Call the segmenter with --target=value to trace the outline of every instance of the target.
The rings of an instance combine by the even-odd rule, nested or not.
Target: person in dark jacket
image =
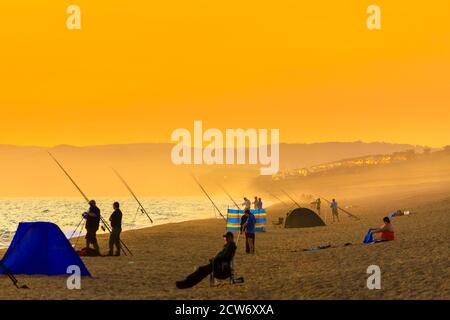
[[[246,210],[245,214],[248,216],[245,223],[244,222],[243,228],[245,233],[246,241],[246,253],[254,254],[255,252],[255,242],[256,222],[256,218],[250,210]]]
[[[120,256],[120,249],[121,247],[120,240],[122,217],[122,213],[120,209],[120,205],[119,202],[114,202],[113,207],[114,211],[111,215],[109,219],[111,226],[112,229],[110,234],[109,243],[109,251],[108,255],[111,256],[113,255],[113,250],[114,246],[116,247],[116,251],[115,256]]]
[[[234,241],[234,237],[232,232],[228,232],[222,236],[225,240],[225,244],[223,248],[207,265],[201,266],[193,273],[188,276],[182,281],[177,281],[176,284],[177,288],[182,289],[190,288],[194,286],[200,282],[214,271],[214,276],[219,279],[228,279],[231,275],[231,262],[235,254],[236,249],[236,245]]]
[[[90,244],[92,244],[97,254],[100,254],[100,251],[96,236],[96,232],[98,231],[100,223],[101,215],[100,209],[96,205],[95,200],[90,200],[89,203],[90,206],[87,212],[83,213],[83,217],[86,221],[85,227],[87,231],[85,238],[86,240],[86,249],[90,249]]]
[[[250,210],[245,210],[243,215],[241,216],[240,227],[240,233],[242,234],[244,230],[244,226],[249,216]]]

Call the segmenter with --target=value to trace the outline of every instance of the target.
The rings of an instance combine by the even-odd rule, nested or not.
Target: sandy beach
[[[450,291],[448,255],[450,197],[440,194],[428,201],[417,200],[413,195],[398,202],[380,201],[365,199],[352,210],[362,218],[358,222],[341,214],[341,223],[329,223],[324,227],[296,229],[286,229],[271,225],[283,212],[269,212],[267,232],[257,234],[256,255],[245,255],[243,238],[239,239],[235,262],[237,276],[245,277],[245,284],[239,285],[222,284],[211,288],[207,278],[193,289],[177,290],[174,283],[193,271],[196,266],[206,263],[223,245],[224,220],[211,219],[169,224],[138,230],[124,232],[122,238],[133,252],[134,256],[108,257],[84,257],[83,260],[93,276],[82,278],[82,290],[67,290],[65,277],[27,276],[18,275],[20,283],[29,285],[30,290],[19,290],[13,287],[7,277],[0,277],[0,299],[450,299]],[[389,209],[406,206],[416,214],[393,218],[398,238],[392,242],[362,246],[361,241],[370,226],[378,226]],[[374,264],[380,266],[382,273],[382,290],[368,290],[366,286],[367,267]],[[330,244],[337,247],[318,251],[306,252],[301,249]],[[106,235],[100,235],[100,247],[106,249]],[[342,246],[349,241],[352,245]]]
[[[291,316],[290,304],[298,319],[309,308],[316,318],[323,311],[348,316],[388,318],[393,314],[388,308],[401,310],[403,317],[419,309],[435,311],[436,300],[450,301],[450,0],[408,1],[180,1],[22,1],[4,0],[0,2],[0,37],[4,49],[0,51],[0,110],[0,304],[19,315],[28,310],[35,318],[41,305],[44,315],[94,317],[88,305],[106,319],[113,313],[130,319],[132,312],[158,319],[216,318],[279,318]],[[256,233],[255,253],[240,231],[245,213],[246,232]],[[355,300],[370,300],[362,314],[353,309]],[[233,278],[210,283],[210,273],[220,277],[229,275],[231,265]],[[115,257],[109,249],[110,238],[118,250],[121,239],[123,252]],[[133,306],[118,307],[120,300],[143,307],[143,313]],[[416,301],[433,300],[429,309]],[[28,308],[15,301],[36,305]],[[398,303],[391,300],[417,300]],[[376,232],[373,240],[363,241]],[[165,317],[154,315],[163,310]]]

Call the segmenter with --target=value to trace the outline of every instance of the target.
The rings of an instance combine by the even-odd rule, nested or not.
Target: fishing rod
[[[194,175],[191,173],[192,178],[194,179],[197,184],[201,189],[213,205],[216,210],[218,211],[221,216],[225,221],[227,220],[223,214],[222,214],[220,210],[214,202],[206,191]]]
[[[74,230],[69,238],[70,239],[72,239],[74,235],[78,229],[81,225],[84,219],[83,217],[77,226]]]
[[[75,242],[74,247],[76,247],[78,243],[79,238],[80,239],[82,232],[83,228],[84,229],[86,222],[85,220],[84,223],[80,229],[79,232],[78,236]]]
[[[290,206],[278,197],[272,193],[268,191],[266,191],[268,194],[283,204],[288,207]]]
[[[360,220],[360,218],[345,210],[338,206],[337,208],[345,213],[351,217],[357,220]],[[328,200],[319,195],[319,198],[321,198],[327,202],[329,204],[331,204],[331,201]]]
[[[69,174],[59,162],[49,151],[48,153],[50,156],[56,163],[65,174],[80,193],[87,202],[89,203],[89,199],[86,195],[76,183],[73,179]],[[111,227],[109,225],[104,218],[100,215],[100,219],[103,224],[107,230],[111,233],[112,231]],[[126,255],[126,253],[125,249],[132,255],[133,255],[131,251],[125,244],[122,240],[120,240],[121,246],[121,248],[125,255]]]
[[[292,201],[300,208],[302,207],[288,194],[288,193],[282,189],[279,189]]]
[[[238,209],[239,211],[240,209],[240,207],[239,206],[232,197],[222,185],[218,184],[221,189],[223,190],[233,203]]]
[[[20,287],[18,284],[19,281],[18,280],[9,270],[3,263],[4,262],[0,261],[0,267],[4,272],[10,279],[15,287],[18,289],[28,289],[30,288],[26,285],[22,285]]]
[[[112,169],[128,190],[134,198],[138,204],[140,208],[140,211],[146,215],[150,221],[152,224],[153,222],[153,221],[148,213],[131,188],[121,175],[118,172],[118,171],[113,168]]]

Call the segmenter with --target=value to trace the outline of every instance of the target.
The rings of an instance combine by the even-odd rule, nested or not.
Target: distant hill
[[[421,146],[416,146],[408,144],[396,144],[380,142],[367,143],[359,141],[355,142],[331,142],[323,143],[301,144],[280,144],[280,157],[281,159],[280,170],[288,170],[301,167],[305,167],[334,161],[348,158],[365,156],[379,154],[390,154],[396,152],[403,152],[409,150],[421,151],[427,147]]]
[[[369,156],[346,159],[315,166],[282,172],[278,175],[270,178],[260,177],[254,180],[253,185],[256,189],[259,185],[261,192],[268,190],[289,202],[283,194],[282,190],[287,191],[298,199],[299,195],[307,195],[329,197],[336,197],[344,200],[378,196],[381,202],[388,197],[395,197],[399,199],[407,199],[412,202],[422,198],[430,199],[434,197],[441,198],[448,195],[450,191],[450,146],[438,151],[421,153],[405,152],[399,152],[391,154]]]
[[[259,172],[259,166],[209,166],[203,165],[194,167],[173,165],[170,158],[171,144],[142,143],[144,144],[105,145],[81,147],[62,145],[51,148],[4,145],[0,145],[0,197],[17,196],[79,196],[45,151],[50,150],[67,168],[88,195],[96,196],[106,196],[127,195],[127,192],[111,171],[111,167],[116,168],[128,181],[138,194],[143,196],[182,195],[200,195],[198,188],[193,182],[189,174],[191,170],[212,189],[215,181],[226,181],[227,185],[237,185],[243,190]],[[420,150],[424,147],[402,144],[351,142],[349,143],[332,142],[328,143],[304,144],[280,144],[280,169],[286,170],[315,165],[347,158],[406,151],[411,149]]]
[[[339,171],[347,171],[353,168],[368,168],[374,166],[382,166],[405,161],[409,161],[417,158],[424,154],[429,152],[429,151],[418,153],[415,150],[411,149],[409,150],[387,154],[382,154],[363,156],[346,159],[314,165],[307,167],[298,168],[280,171],[275,175],[272,176],[273,180],[294,179],[305,177],[330,174]]]

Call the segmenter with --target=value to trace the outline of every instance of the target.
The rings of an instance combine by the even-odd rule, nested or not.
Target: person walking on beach
[[[335,222],[335,217],[339,223],[339,221],[338,204],[335,199],[332,199],[330,206],[332,213],[333,222]]]
[[[260,210],[264,209],[263,208],[263,205],[262,198],[259,198],[258,201],[257,209]]]
[[[100,214],[101,214],[100,210],[96,205],[95,200],[90,200],[89,203],[90,206],[87,212],[83,213],[83,217],[86,221],[85,227],[87,231],[85,238],[86,240],[86,249],[90,249],[90,244],[92,244],[97,254],[100,254],[100,251],[96,236],[96,233],[99,228],[100,222]]]
[[[245,230],[246,244],[246,253],[250,254],[254,254],[255,252],[255,239],[256,223],[256,219],[250,210],[246,210],[245,214],[247,215],[247,219],[243,226],[244,232]]]
[[[246,210],[250,210],[251,205],[251,201],[248,198],[244,197],[244,203],[241,204],[244,206],[244,211]]]
[[[120,241],[120,236],[122,229],[121,230],[122,218],[122,213],[120,209],[120,205],[118,201],[113,203],[113,208],[114,210],[109,219],[111,226],[112,229],[110,234],[109,243],[109,251],[108,255],[113,257],[113,252],[114,246],[116,247],[116,251],[115,256],[120,256],[120,250],[121,246]]]
[[[176,287],[179,289],[183,289],[190,288],[194,286],[200,282],[214,271],[214,277],[220,279],[228,279],[231,275],[231,262],[235,254],[236,250],[236,245],[234,241],[234,237],[232,232],[228,232],[222,236],[224,237],[225,244],[223,248],[214,258],[210,259],[208,264],[201,266],[194,272],[181,281],[176,281]]]

